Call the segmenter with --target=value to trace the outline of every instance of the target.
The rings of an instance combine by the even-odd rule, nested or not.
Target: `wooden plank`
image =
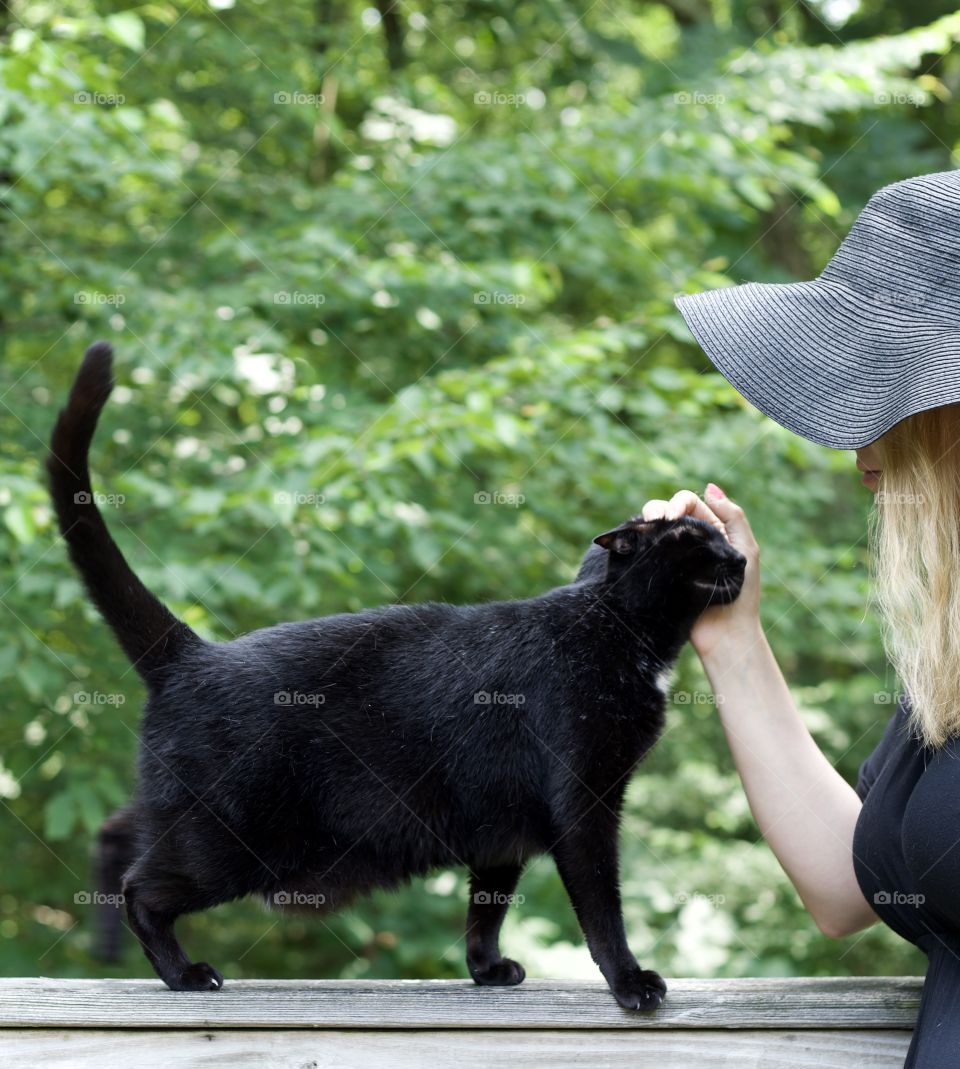
[[[699,1029],[910,1029],[915,1021],[922,979],[867,977],[703,980],[671,979],[666,1001],[655,1014],[638,1014],[620,1009],[603,983],[531,980],[516,988],[481,988],[468,981],[230,981],[216,993],[175,993],[154,980],[0,979],[0,1028],[44,1027],[49,1028],[317,1029],[357,1028],[364,1029]]]
[[[511,1031],[507,1030],[330,1032],[64,1031],[39,1030],[0,1033],[0,1063],[7,1069],[100,1069],[107,1064],[113,1069],[245,1069],[413,1069],[428,1065],[433,1069],[488,1069],[492,1065],[522,1065],[527,1069],[600,1069],[636,1069],[643,1064],[665,1069],[845,1069],[901,1069],[909,1041],[909,1033],[892,1031],[733,1031],[696,1030],[600,1031]]]

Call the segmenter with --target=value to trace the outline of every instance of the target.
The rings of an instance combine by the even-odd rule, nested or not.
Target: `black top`
[[[953,740],[938,751],[924,746],[908,728],[909,703],[900,702],[880,742],[861,767],[856,792],[865,801],[856,826],[853,843],[854,867],[858,883],[874,911],[894,931],[924,951],[929,962],[916,1026],[904,1069],[956,1069],[960,1064],[960,740]]]

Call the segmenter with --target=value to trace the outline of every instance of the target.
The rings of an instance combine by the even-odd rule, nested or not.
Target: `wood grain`
[[[0,1028],[91,1029],[373,1029],[471,1029],[632,1030],[636,1031],[713,1029],[758,1030],[910,1029],[915,1019],[922,982],[920,978],[872,978],[706,979],[672,979],[666,1001],[655,1014],[636,1014],[620,1009],[603,983],[531,980],[516,988],[482,988],[465,981],[228,981],[223,990],[215,993],[174,993],[155,980],[68,980],[41,978],[0,979]]]
[[[45,1030],[0,1033],[0,1063],[7,1069],[165,1069],[342,1069],[484,1069],[494,1066],[524,1065],[525,1069],[636,1069],[640,1066],[655,1066],[659,1069],[829,1069],[902,1069],[910,1033],[891,1031],[716,1031],[712,1030],[576,1031],[467,1030],[459,1031],[203,1032],[182,1030],[150,1032],[85,1030],[55,1031]]]

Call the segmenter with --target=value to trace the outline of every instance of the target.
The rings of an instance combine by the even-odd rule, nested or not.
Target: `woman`
[[[872,198],[818,280],[790,285],[746,285],[678,298],[678,308],[713,363],[751,403],[789,429],[826,447],[856,450],[856,464],[876,498],[873,542],[878,595],[889,656],[911,700],[900,702],[877,748],[862,765],[856,790],[845,782],[817,746],[799,715],[760,625],[758,548],[744,512],[711,483],[702,499],[689,490],[644,504],[645,518],[689,513],[718,525],[748,558],[745,588],[736,603],[705,612],[691,637],[714,691],[725,732],[758,825],[822,932],[838,938],[881,920],[927,953],[929,964],[919,1015],[906,1065],[915,1069],[953,1069],[960,1064],[960,691],[960,181],[960,171],[924,176],[883,188]]]

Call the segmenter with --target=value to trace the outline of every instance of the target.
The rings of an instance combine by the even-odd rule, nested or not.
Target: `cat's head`
[[[739,595],[744,579],[746,559],[712,524],[693,518],[645,520],[637,517],[619,527],[598,536],[593,541],[608,552],[607,581],[623,584],[638,599],[658,600],[667,598],[678,607],[697,614],[708,606],[730,603]]]

